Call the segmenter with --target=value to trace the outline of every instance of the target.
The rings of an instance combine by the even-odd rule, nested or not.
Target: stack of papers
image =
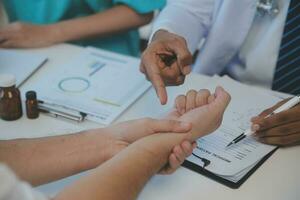
[[[210,81],[204,88],[209,88],[213,93],[215,86],[222,86],[231,94],[232,100],[225,113],[221,127],[212,134],[201,138],[197,141],[198,147],[194,152],[194,154],[202,158],[208,159],[211,163],[204,169],[222,178],[230,181],[236,183],[240,180],[261,160],[277,147],[259,143],[253,137],[248,137],[240,142],[227,148],[226,147],[232,140],[241,134],[246,130],[250,128],[250,118],[257,115],[262,111],[272,106],[280,100],[279,98],[262,92],[253,88],[250,86],[244,85],[227,77],[213,77]],[[187,160],[197,165],[202,166],[205,164],[200,159],[193,155]]]
[[[77,56],[71,61],[62,66],[58,66],[45,77],[40,77],[38,81],[34,84],[33,89],[37,91],[38,98],[43,101],[42,107],[47,109],[58,111],[72,116],[81,115],[89,120],[103,124],[109,124],[113,121],[145,92],[152,86],[139,71],[139,60],[135,58],[121,55],[93,48],[86,48]]]

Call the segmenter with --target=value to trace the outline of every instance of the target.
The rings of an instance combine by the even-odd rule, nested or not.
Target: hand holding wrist
[[[148,156],[149,157],[151,157],[152,162],[156,162],[160,163],[160,167],[157,171],[157,173],[159,169],[163,171],[159,171],[164,174],[167,173],[167,174],[172,172],[176,170],[179,166],[174,167],[170,166],[170,156],[173,152],[174,147],[181,144],[190,138],[190,134],[170,133],[159,133],[141,139],[133,144],[138,151],[142,152]]]
[[[169,162],[161,172],[165,174],[171,173],[179,167],[186,157],[190,155],[194,146],[177,142],[170,140],[165,140],[162,138],[168,138],[172,135],[178,137],[180,136],[182,140],[188,137],[187,133],[191,128],[191,123],[183,123],[176,120],[172,120],[166,119],[159,120],[148,118],[144,118],[146,119],[135,120],[121,123],[108,127],[103,130],[107,142],[105,155],[107,159],[111,158],[121,151],[130,146],[137,143],[138,148],[143,149],[149,153],[157,157],[161,157],[161,153],[168,152]],[[138,145],[145,140],[147,141],[151,140],[152,136],[161,137],[160,141],[153,141],[153,143],[148,145],[148,143],[145,147]],[[172,152],[172,148],[176,145],[180,156],[175,156],[176,152]],[[180,145],[184,147],[181,151]],[[168,145],[170,141],[172,145]],[[164,148],[168,147],[168,149]]]

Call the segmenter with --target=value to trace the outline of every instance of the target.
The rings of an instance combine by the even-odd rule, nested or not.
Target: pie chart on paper
[[[89,89],[90,85],[90,83],[87,79],[80,77],[71,77],[63,79],[58,83],[58,87],[61,91],[69,93],[81,93]]]

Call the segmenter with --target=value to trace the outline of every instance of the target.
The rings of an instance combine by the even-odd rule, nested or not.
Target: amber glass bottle
[[[13,75],[5,74],[0,74],[0,118],[4,120],[11,121],[19,119],[22,115],[22,108],[20,92],[18,88],[16,88],[16,80],[14,76]]]
[[[32,91],[28,91],[26,94],[26,109],[27,117],[30,119],[35,119],[39,117],[38,103],[37,98],[36,92]]]

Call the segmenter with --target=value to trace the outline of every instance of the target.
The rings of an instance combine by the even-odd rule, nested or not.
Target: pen
[[[77,115],[68,113],[61,111],[60,111],[50,108],[43,106],[43,102],[42,104],[40,100],[38,106],[39,111],[46,114],[56,118],[62,118],[78,122],[80,122],[84,121],[85,117],[87,116],[86,114],[81,112]]]
[[[57,118],[61,118],[70,120],[78,122],[82,122],[83,120],[83,118],[76,116],[74,116],[64,113],[51,110],[47,110],[42,108],[39,108],[39,111],[53,117]]]
[[[300,103],[300,95],[297,95],[276,109],[271,113],[264,118],[267,118],[273,115],[287,110],[295,106]],[[252,135],[253,133],[253,132],[250,128],[243,133],[237,137],[226,146],[227,147],[232,146],[230,145],[236,144],[248,136]]]

